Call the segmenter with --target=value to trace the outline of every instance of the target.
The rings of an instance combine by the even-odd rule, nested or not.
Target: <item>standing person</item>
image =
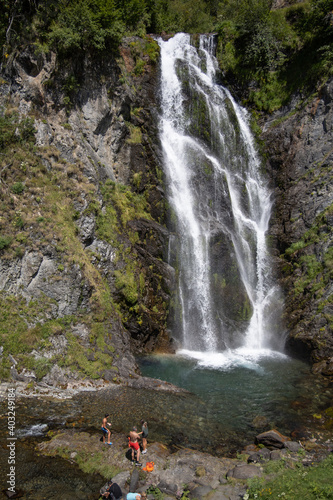
[[[107,420],[109,416],[109,414],[105,414],[105,415],[102,421],[103,440],[103,444],[105,444],[105,439],[107,436],[107,443],[108,445],[112,445],[112,442],[110,441],[111,437],[111,433],[109,429],[106,427],[109,426],[110,428],[111,424]]]
[[[146,454],[147,452],[147,446],[148,428],[148,423],[143,420],[141,420],[142,430],[141,435],[142,433],[142,443],[143,449],[142,454]]]
[[[122,492],[120,487],[117,483],[113,483],[110,479],[108,487],[106,491],[106,492],[101,495],[107,499],[117,500],[121,500],[122,498]]]
[[[134,454],[135,450],[137,454],[136,458],[136,462],[135,465],[139,466],[143,465],[139,462],[140,456],[140,447],[138,441],[140,437],[139,433],[137,433],[137,428],[133,427],[129,434],[130,438],[129,443],[129,445],[132,450],[132,462],[134,462]]]

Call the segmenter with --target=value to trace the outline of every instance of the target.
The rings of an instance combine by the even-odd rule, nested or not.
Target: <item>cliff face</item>
[[[3,71],[0,90],[2,156],[1,161],[1,198],[0,279],[3,347],[1,376],[22,379],[36,379],[63,385],[72,376],[121,381],[135,375],[137,368],[132,352],[168,347],[165,325],[170,286],[173,279],[173,270],[163,260],[169,234],[164,226],[164,205],[157,131],[156,101],[158,45],[151,39],[130,38],[123,42],[117,59],[111,56],[96,60],[88,57],[84,60],[60,61],[52,53],[45,57],[37,56],[29,49],[11,58]],[[13,128],[13,132],[9,139],[4,131]]]
[[[276,113],[264,126],[262,137],[267,157],[267,166],[272,179],[275,199],[274,213],[271,222],[272,247],[275,251],[286,299],[285,322],[288,332],[287,348],[293,353],[309,358],[314,365],[313,369],[327,375],[333,375],[333,338],[332,334],[333,318],[332,292],[333,262],[333,186],[332,182],[333,154],[333,79],[322,88],[318,95],[313,96],[304,103],[298,98],[289,108]]]
[[[170,349],[166,327],[170,291],[174,280],[174,270],[164,262],[169,233],[165,227],[165,206],[157,125],[158,45],[151,39],[130,38],[124,41],[117,58],[59,61],[53,53],[45,57],[37,56],[29,49],[11,58],[1,76],[0,97],[0,142],[2,150],[0,169],[1,208],[0,215],[0,306],[2,318],[1,377],[44,381],[56,385],[65,385],[73,376],[122,381],[136,376],[137,368],[133,354],[154,349]],[[333,375],[332,294],[333,252],[332,248],[333,194],[331,179],[333,147],[333,80],[324,86],[320,94],[304,102],[299,99],[267,120],[262,134],[275,200],[270,232],[272,249],[286,300],[285,323],[288,333],[287,348],[295,354],[310,357],[316,371]]]

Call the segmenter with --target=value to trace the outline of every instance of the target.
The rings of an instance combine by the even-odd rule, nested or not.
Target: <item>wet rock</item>
[[[266,432],[262,433],[257,436],[256,437],[256,443],[259,444],[263,444],[263,445],[268,447],[269,448],[283,448],[286,441],[288,441],[288,437],[282,435],[282,434],[275,430],[271,430]]]
[[[277,268],[281,268],[277,278],[285,291],[285,322],[288,333],[287,344],[288,351],[313,363],[313,370],[326,376],[332,376],[333,339],[331,326],[328,319],[333,314],[328,310],[331,306],[329,299],[332,293],[332,285],[331,280],[323,278],[327,271],[326,257],[333,240],[332,231],[328,230],[332,216],[328,209],[333,201],[333,188],[330,176],[330,165],[332,160],[333,132],[332,128],[333,116],[333,79],[329,78],[319,93],[311,98],[295,112],[302,97],[297,98],[290,104],[267,118],[262,136],[267,152],[267,166],[274,191],[275,202],[269,230],[275,250]],[[325,272],[319,273],[315,283],[321,287],[314,293],[313,286],[307,286],[299,292],[296,285],[307,279],[310,267],[303,262],[311,255],[314,259],[314,263]],[[316,236],[311,242],[289,254],[284,253],[294,244],[302,244],[310,227]]]
[[[266,427],[268,425],[268,421],[266,417],[258,415],[253,419],[252,424],[254,427],[259,429],[262,428]]]
[[[155,379],[147,377],[141,377],[137,376],[136,380],[128,380],[127,385],[134,388],[151,389],[174,392],[189,393],[189,391],[178,387],[168,382],[162,381],[158,379]],[[181,437],[179,442],[182,440]]]
[[[312,372],[316,374],[317,373],[321,373],[326,376],[330,376],[329,377],[333,376],[333,357],[328,358],[330,359],[324,360],[314,364],[312,368]]]
[[[246,454],[250,454],[248,455],[255,453],[259,450],[258,446],[254,444],[250,444],[246,446],[243,451]]]

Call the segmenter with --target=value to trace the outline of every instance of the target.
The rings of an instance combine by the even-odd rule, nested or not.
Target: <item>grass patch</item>
[[[264,499],[278,499],[293,500],[297,499],[312,500],[316,499],[321,500],[333,498],[333,486],[332,482],[333,460],[332,455],[318,465],[311,467],[305,467],[299,464],[296,469],[281,470],[273,480],[267,481],[261,478],[254,478],[248,481],[249,486],[245,498],[249,500],[259,498]]]
[[[117,475],[122,470],[107,463],[103,452],[95,453],[94,454],[83,452],[79,452],[76,458],[76,461],[81,470],[86,473],[98,473],[104,477],[104,478],[109,479]]]

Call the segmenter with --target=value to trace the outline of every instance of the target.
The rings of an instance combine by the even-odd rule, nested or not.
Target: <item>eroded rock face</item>
[[[287,346],[293,354],[303,355],[315,363],[316,371],[329,375],[333,375],[330,362],[333,352],[332,322],[333,316],[332,296],[333,288],[331,277],[332,269],[331,261],[333,237],[332,227],[333,217],[332,213],[333,193],[332,175],[333,143],[333,79],[325,85],[317,95],[304,103],[298,98],[286,109],[279,111],[266,123],[262,136],[268,156],[267,164],[273,183],[275,202],[270,231],[273,240],[272,248],[276,250],[276,258],[281,274],[280,279],[285,292],[285,321],[288,332]]]
[[[154,42],[134,37],[123,41],[117,58],[113,55],[94,60],[87,57],[83,60],[59,61],[54,54],[37,57],[29,47],[8,62],[3,74],[4,80],[0,94],[0,105],[3,111],[9,105],[17,108],[21,117],[29,116],[34,118],[37,153],[46,170],[57,184],[57,172],[65,173],[73,185],[70,203],[75,226],[74,245],[80,255],[78,262],[69,262],[65,255],[68,239],[73,237],[73,231],[69,236],[66,227],[61,235],[47,235],[49,243],[45,245],[45,234],[31,229],[33,243],[25,246],[23,255],[13,259],[0,257],[0,290],[6,296],[22,297],[27,303],[36,300],[41,304],[46,301],[45,311],[39,313],[33,321],[27,319],[27,326],[59,318],[82,316],[82,311],[96,322],[96,299],[103,292],[103,281],[110,292],[111,310],[109,321],[104,319],[105,345],[97,347],[93,322],[81,319],[67,327],[67,332],[87,353],[88,362],[97,362],[96,349],[110,358],[112,369],[99,372],[106,380],[125,380],[138,372],[133,353],[157,348],[168,349],[169,341],[165,326],[169,298],[174,272],[165,262],[164,248],[167,248],[168,232],[164,226],[164,195],[158,171],[160,164],[156,110],[157,102],[156,95],[158,79],[157,66],[145,52],[146,43]],[[141,196],[145,201],[145,215],[128,216],[127,212],[131,205],[131,192],[137,201]],[[69,375],[61,369],[54,369],[48,376],[47,383],[55,384]],[[121,187],[111,202],[103,190],[104,183]],[[130,277],[137,291],[129,305],[125,286]],[[103,237],[100,220],[107,224],[111,206],[114,220]],[[141,57],[145,64],[139,72],[136,68],[136,57]],[[41,221],[43,207],[39,200]],[[68,352],[64,344],[63,357]]]

